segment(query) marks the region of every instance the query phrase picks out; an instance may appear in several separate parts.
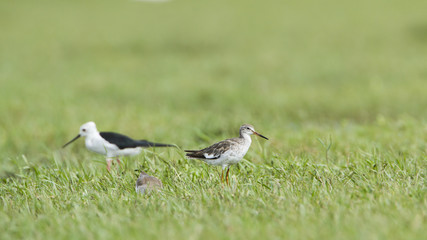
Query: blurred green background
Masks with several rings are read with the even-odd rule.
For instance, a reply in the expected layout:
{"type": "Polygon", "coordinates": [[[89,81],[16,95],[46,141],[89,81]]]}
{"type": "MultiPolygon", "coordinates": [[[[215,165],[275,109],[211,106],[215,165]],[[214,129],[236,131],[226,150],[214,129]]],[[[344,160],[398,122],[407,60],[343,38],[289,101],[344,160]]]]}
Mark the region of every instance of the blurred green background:
{"type": "Polygon", "coordinates": [[[261,132],[267,131],[276,139],[285,138],[285,133],[281,130],[297,125],[340,122],[344,120],[365,123],[373,121],[380,116],[395,118],[408,115],[418,119],[425,119],[427,103],[427,63],[427,19],[424,1],[360,1],[356,2],[326,1],[320,3],[316,1],[186,1],[151,3],[127,1],[1,1],[0,6],[0,96],[1,152],[12,154],[36,152],[43,146],[50,149],[60,146],[83,123],[90,120],[97,122],[100,129],[139,133],[144,136],[174,141],[178,144],[187,144],[194,127],[207,131],[222,130],[235,133],[241,123],[250,122],[261,132]]]}
{"type": "Polygon", "coordinates": [[[52,1],[6,1],[1,3],[1,100],[2,124],[6,131],[30,124],[49,132],[53,127],[74,126],[88,120],[121,122],[126,115],[130,114],[142,122],[157,112],[168,112],[170,124],[194,125],[206,119],[223,118],[227,121],[274,121],[277,125],[291,122],[348,119],[356,121],[369,121],[381,114],[392,117],[406,113],[419,117],[427,116],[421,109],[426,108],[427,96],[423,92],[426,86],[427,18],[421,1],[408,3],[397,1],[363,1],[356,3],[344,3],[337,1],[295,3],[288,1],[174,1],[162,4],[125,1],[76,1],[72,3],[52,1]],[[189,117],[179,123],[174,119],[184,115],[189,117]]]}
{"type": "MultiPolygon", "coordinates": [[[[100,130],[122,132],[132,137],[177,144],[185,148],[197,148],[227,137],[236,136],[241,123],[252,123],[258,131],[271,139],[268,143],[261,142],[268,149],[266,155],[250,152],[249,159],[256,164],[269,163],[273,158],[288,163],[308,156],[308,161],[325,163],[324,150],[329,140],[335,142],[329,156],[338,164],[350,161],[353,155],[359,161],[383,151],[392,156],[407,153],[418,160],[426,154],[427,112],[427,1],[416,0],[410,1],[256,1],[250,0],[218,1],[177,0],[161,3],[130,1],[0,1],[0,173],[17,171],[27,158],[33,164],[51,166],[53,153],[78,133],[79,125],[94,120],[100,130]]],[[[84,160],[83,166],[95,157],[102,163],[103,158],[87,152],[81,140],[67,151],[84,160]]],[[[421,226],[426,223],[426,215],[422,215],[421,226]]]]}

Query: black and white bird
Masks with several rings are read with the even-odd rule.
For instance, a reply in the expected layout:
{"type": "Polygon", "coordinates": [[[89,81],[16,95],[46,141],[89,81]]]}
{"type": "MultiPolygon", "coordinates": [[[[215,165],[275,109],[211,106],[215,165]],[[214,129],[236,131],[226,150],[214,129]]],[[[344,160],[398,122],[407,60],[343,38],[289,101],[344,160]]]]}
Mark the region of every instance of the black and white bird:
{"type": "Polygon", "coordinates": [[[142,151],[142,148],[151,147],[175,147],[175,145],[159,143],[155,143],[144,140],[135,140],[127,136],[118,133],[110,132],[99,132],[96,127],[95,123],[91,121],[84,124],[80,127],[79,134],[74,138],[63,146],[64,148],[71,143],[76,140],[80,137],[85,137],[85,145],[88,150],[104,155],[106,155],[107,166],[107,170],[110,171],[112,162],[115,157],[117,161],[120,164],[119,156],[130,156],[138,154],[142,151]]]}
{"type": "Polygon", "coordinates": [[[228,178],[230,165],[236,164],[241,161],[247,152],[251,144],[252,140],[250,135],[255,134],[259,136],[268,140],[268,138],[256,132],[253,126],[249,124],[245,124],[240,127],[240,135],[238,138],[234,138],[228,139],[221,141],[201,150],[186,150],[186,156],[191,159],[199,159],[210,165],[217,165],[222,166],[221,182],[223,179],[223,174],[225,169],[227,168],[226,177],[226,181],[229,185],[228,178]]]}
{"type": "Polygon", "coordinates": [[[141,172],[138,179],[137,178],[135,189],[137,193],[145,194],[149,194],[150,193],[154,190],[159,190],[164,187],[163,186],[161,180],[160,180],[157,178],[149,175],[143,171],[141,171],[141,172]]]}

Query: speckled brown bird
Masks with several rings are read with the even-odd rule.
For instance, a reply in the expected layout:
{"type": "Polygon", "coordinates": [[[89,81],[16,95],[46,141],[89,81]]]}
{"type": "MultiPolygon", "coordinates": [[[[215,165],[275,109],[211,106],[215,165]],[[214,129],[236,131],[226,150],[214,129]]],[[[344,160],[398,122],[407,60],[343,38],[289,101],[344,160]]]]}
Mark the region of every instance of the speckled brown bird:
{"type": "Polygon", "coordinates": [[[229,169],[230,165],[236,164],[241,161],[247,152],[250,146],[252,141],[250,135],[254,134],[259,136],[268,140],[268,138],[260,134],[255,131],[253,126],[249,124],[245,124],[240,127],[240,135],[238,138],[234,138],[228,139],[221,141],[201,150],[186,150],[186,156],[191,159],[199,159],[210,165],[217,165],[222,166],[221,182],[223,182],[223,174],[225,169],[227,168],[226,177],[226,183],[229,184],[228,178],[229,174],[229,169]]]}
{"type": "Polygon", "coordinates": [[[145,194],[149,194],[150,193],[154,190],[158,190],[163,188],[162,181],[157,178],[149,175],[143,171],[141,171],[141,172],[138,179],[137,178],[135,189],[137,193],[145,194]]]}

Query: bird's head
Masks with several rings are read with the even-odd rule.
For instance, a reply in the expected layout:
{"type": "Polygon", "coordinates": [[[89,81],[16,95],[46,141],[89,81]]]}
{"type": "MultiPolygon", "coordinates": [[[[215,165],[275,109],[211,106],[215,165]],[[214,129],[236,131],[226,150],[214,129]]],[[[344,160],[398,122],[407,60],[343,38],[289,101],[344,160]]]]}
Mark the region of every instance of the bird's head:
{"type": "Polygon", "coordinates": [[[240,128],[240,134],[241,136],[246,135],[250,135],[254,134],[258,136],[268,140],[268,138],[256,132],[253,126],[249,124],[243,124],[240,128]]]}
{"type": "Polygon", "coordinates": [[[98,131],[94,122],[91,121],[84,124],[80,127],[79,135],[84,137],[89,135],[98,131]]]}
{"type": "Polygon", "coordinates": [[[79,134],[74,138],[63,146],[63,148],[65,147],[76,140],[82,136],[85,137],[91,134],[98,132],[96,126],[97,125],[93,122],[91,121],[84,124],[80,127],[79,134]]]}

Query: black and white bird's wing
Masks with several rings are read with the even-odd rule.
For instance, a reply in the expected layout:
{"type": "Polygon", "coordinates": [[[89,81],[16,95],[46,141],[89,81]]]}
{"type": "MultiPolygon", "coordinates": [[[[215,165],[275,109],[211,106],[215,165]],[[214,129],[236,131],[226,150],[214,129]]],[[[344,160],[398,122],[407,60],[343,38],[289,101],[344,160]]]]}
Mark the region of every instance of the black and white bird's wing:
{"type": "Polygon", "coordinates": [[[187,157],[194,158],[212,160],[217,159],[221,157],[221,155],[230,150],[231,146],[235,144],[232,140],[233,139],[226,139],[228,140],[221,141],[201,150],[184,150],[187,152],[186,155],[187,157]]]}
{"type": "Polygon", "coordinates": [[[138,147],[138,141],[135,140],[129,137],[118,133],[110,132],[100,132],[101,137],[103,138],[110,143],[116,145],[119,149],[132,148],[138,147]]]}
{"type": "Polygon", "coordinates": [[[175,147],[175,145],[159,143],[156,143],[145,140],[135,140],[125,135],[119,134],[120,133],[108,132],[100,132],[101,137],[103,138],[110,143],[118,146],[119,149],[131,148],[142,147],[175,147]]]}
{"type": "Polygon", "coordinates": [[[174,145],[170,144],[158,143],[152,142],[145,140],[138,140],[138,142],[139,146],[144,147],[177,147],[174,145]]]}

